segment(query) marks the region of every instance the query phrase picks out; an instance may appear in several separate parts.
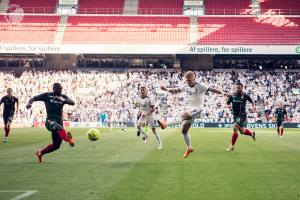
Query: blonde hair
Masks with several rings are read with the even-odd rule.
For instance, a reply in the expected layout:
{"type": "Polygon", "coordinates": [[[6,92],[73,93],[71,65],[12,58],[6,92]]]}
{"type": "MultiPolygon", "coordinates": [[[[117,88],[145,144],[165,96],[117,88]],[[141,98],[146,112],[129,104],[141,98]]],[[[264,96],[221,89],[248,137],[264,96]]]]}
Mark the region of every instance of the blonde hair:
{"type": "Polygon", "coordinates": [[[7,88],[6,91],[9,92],[9,91],[12,92],[13,91],[12,88],[7,88]]]}
{"type": "Polygon", "coordinates": [[[194,76],[195,78],[195,73],[192,71],[187,71],[185,74],[186,79],[188,77],[194,76]]]}

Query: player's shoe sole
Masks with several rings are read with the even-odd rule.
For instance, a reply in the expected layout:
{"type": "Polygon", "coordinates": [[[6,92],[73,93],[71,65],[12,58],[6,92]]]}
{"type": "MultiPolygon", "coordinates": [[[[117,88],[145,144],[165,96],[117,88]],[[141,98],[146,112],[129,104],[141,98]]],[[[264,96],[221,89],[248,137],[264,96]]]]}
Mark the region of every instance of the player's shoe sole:
{"type": "Polygon", "coordinates": [[[72,147],[76,146],[75,145],[75,143],[71,133],[69,132],[67,132],[67,136],[69,145],[72,147]]]}
{"type": "Polygon", "coordinates": [[[225,150],[231,152],[234,151],[234,147],[230,147],[225,150]]]}
{"type": "Polygon", "coordinates": [[[167,124],[165,120],[159,120],[157,121],[159,125],[161,128],[161,129],[165,129],[167,126],[167,124]]]}
{"type": "Polygon", "coordinates": [[[38,152],[37,150],[35,154],[37,157],[37,159],[39,163],[42,163],[43,162],[43,158],[40,150],[38,150],[38,152]]]}
{"type": "Polygon", "coordinates": [[[185,158],[189,157],[190,153],[192,153],[194,151],[193,148],[188,148],[185,152],[183,156],[183,158],[185,158]]]}
{"type": "Polygon", "coordinates": [[[256,133],[254,132],[253,131],[252,138],[254,141],[255,143],[256,139],[256,133]]]}

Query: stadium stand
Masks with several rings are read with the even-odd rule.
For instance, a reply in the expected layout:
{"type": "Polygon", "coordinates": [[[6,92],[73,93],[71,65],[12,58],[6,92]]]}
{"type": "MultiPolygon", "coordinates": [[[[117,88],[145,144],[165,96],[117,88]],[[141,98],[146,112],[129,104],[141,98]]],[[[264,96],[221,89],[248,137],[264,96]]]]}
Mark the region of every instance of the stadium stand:
{"type": "Polygon", "coordinates": [[[154,14],[181,15],[183,11],[183,0],[150,0],[152,1],[146,0],[139,0],[138,9],[139,7],[139,14],[154,14]]]}
{"type": "Polygon", "coordinates": [[[300,4],[299,0],[284,0],[286,1],[278,0],[260,0],[261,10],[262,8],[262,13],[265,13],[269,11],[270,10],[274,11],[278,14],[293,15],[300,15],[300,4]]]}
{"type": "Polygon", "coordinates": [[[124,0],[79,0],[79,8],[78,13],[81,14],[122,14],[123,12],[124,0]]]}
{"type": "Polygon", "coordinates": [[[124,43],[129,44],[188,44],[189,40],[189,17],[177,17],[141,16],[142,17],[134,16],[118,16],[120,17],[112,16],[70,16],[68,20],[66,30],[64,36],[63,43],[85,43],[108,44],[120,44],[124,43]]]}
{"type": "Polygon", "coordinates": [[[204,0],[205,12],[206,15],[225,15],[223,14],[230,15],[243,14],[249,10],[250,8],[251,10],[250,4],[251,6],[251,0],[225,0],[227,1],[221,0],[204,0]]]}
{"type": "Polygon", "coordinates": [[[283,16],[263,16],[261,17],[198,17],[198,24],[199,37],[198,44],[242,44],[265,45],[270,44],[275,45],[300,44],[300,18],[295,17],[291,17],[287,18],[283,16]]]}
{"type": "MultiPolygon", "coordinates": [[[[68,118],[73,121],[98,121],[101,111],[112,113],[116,116],[116,110],[121,108],[122,101],[126,104],[126,107],[132,110],[132,119],[135,119],[136,110],[135,103],[138,97],[138,88],[141,84],[149,86],[149,95],[157,102],[159,98],[157,94],[159,91],[157,81],[163,81],[166,86],[174,87],[182,84],[183,78],[183,73],[179,72],[125,72],[119,73],[115,72],[79,71],[27,71],[16,77],[13,73],[5,72],[0,72],[0,80],[5,86],[12,84],[15,95],[19,97],[20,108],[24,108],[29,98],[40,93],[49,91],[53,82],[60,82],[63,86],[64,93],[76,101],[76,106],[66,106],[65,111],[70,117],[68,118]]],[[[278,101],[283,100],[286,104],[290,120],[299,122],[300,118],[300,98],[292,93],[292,89],[299,79],[299,73],[283,72],[278,73],[270,72],[260,72],[258,71],[233,73],[225,72],[201,71],[196,71],[198,79],[203,84],[227,91],[231,91],[233,80],[239,79],[245,86],[245,91],[250,94],[254,101],[257,103],[268,100],[273,109],[278,101]]],[[[209,120],[212,122],[230,122],[232,119],[231,112],[227,109],[222,96],[215,96],[215,94],[213,99],[209,94],[205,96],[205,105],[201,116],[201,120],[209,120]]],[[[21,109],[16,116],[16,122],[21,121],[40,121],[44,120],[46,114],[43,103],[36,103],[32,111],[21,109]]],[[[168,117],[180,116],[179,108],[185,105],[186,97],[184,93],[180,95],[167,95],[166,99],[168,106],[168,117]]],[[[257,116],[249,114],[248,122],[255,122],[257,116]]],[[[5,87],[0,87],[0,93],[5,94],[5,87]]],[[[110,120],[114,120],[110,116],[110,120]]]]}
{"type": "Polygon", "coordinates": [[[7,14],[5,15],[0,15],[0,42],[3,43],[53,43],[54,39],[58,26],[60,18],[59,16],[49,16],[41,15],[37,16],[31,15],[24,15],[7,14]]]}
{"type": "Polygon", "coordinates": [[[16,9],[22,9],[24,13],[55,13],[56,5],[58,4],[58,0],[10,0],[9,5],[7,12],[12,13],[10,12],[15,12],[16,9]]]}

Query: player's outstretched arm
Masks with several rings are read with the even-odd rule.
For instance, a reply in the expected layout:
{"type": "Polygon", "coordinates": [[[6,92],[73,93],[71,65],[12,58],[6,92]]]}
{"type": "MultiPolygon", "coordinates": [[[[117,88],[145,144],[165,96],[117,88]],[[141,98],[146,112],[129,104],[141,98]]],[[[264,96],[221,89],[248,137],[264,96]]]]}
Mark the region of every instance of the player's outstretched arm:
{"type": "Polygon", "coordinates": [[[163,86],[161,86],[161,90],[166,91],[172,94],[177,94],[181,92],[182,91],[178,88],[167,88],[163,86]]]}
{"type": "Polygon", "coordinates": [[[65,95],[64,102],[66,104],[71,105],[75,105],[75,102],[70,98],[66,96],[65,95]]]}
{"type": "Polygon", "coordinates": [[[254,102],[250,96],[249,95],[247,100],[250,102],[252,106],[251,110],[252,112],[256,112],[256,107],[254,102]]]}
{"type": "Polygon", "coordinates": [[[32,103],[35,101],[34,98],[35,97],[31,98],[28,102],[26,106],[27,109],[30,109],[32,107],[32,103]]]}

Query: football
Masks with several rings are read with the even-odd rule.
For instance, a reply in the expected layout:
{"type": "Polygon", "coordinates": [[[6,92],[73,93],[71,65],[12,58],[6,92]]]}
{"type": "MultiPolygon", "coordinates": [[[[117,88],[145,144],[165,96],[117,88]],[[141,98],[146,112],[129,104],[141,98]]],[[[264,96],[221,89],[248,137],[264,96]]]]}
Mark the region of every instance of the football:
{"type": "Polygon", "coordinates": [[[90,129],[87,133],[89,140],[94,141],[98,140],[100,137],[100,131],[97,129],[90,129]]]}

